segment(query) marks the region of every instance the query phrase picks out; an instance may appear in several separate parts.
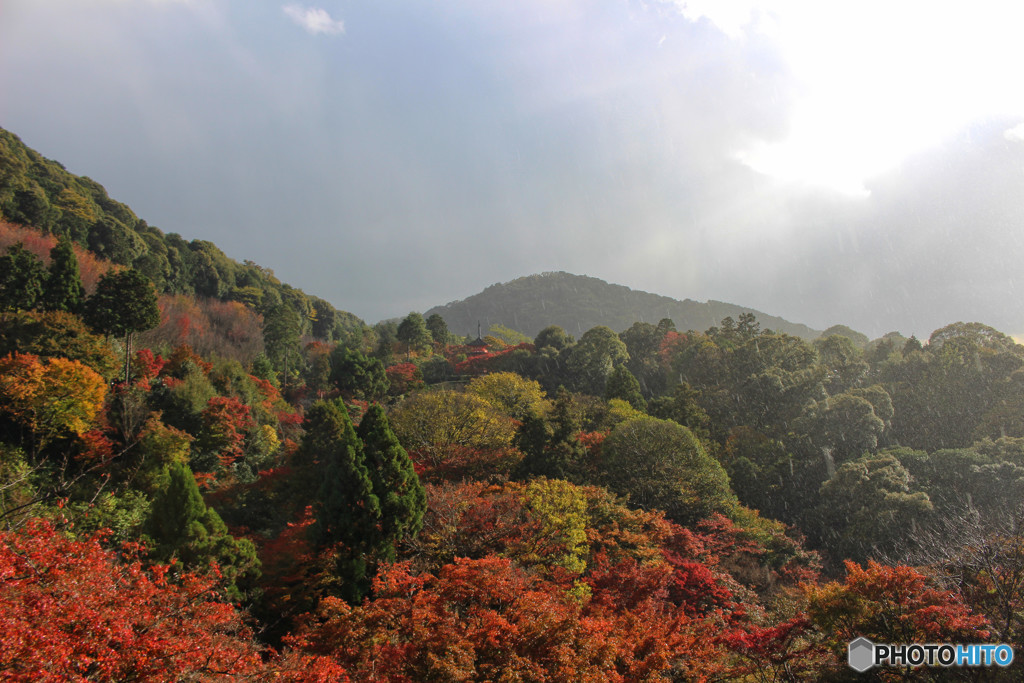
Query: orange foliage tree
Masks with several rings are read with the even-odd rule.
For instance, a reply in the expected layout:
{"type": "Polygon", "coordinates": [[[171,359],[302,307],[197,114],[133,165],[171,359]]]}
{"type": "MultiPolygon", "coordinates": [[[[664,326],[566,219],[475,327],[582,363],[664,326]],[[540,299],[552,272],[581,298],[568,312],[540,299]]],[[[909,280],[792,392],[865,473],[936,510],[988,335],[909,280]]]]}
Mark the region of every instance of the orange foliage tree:
{"type": "Polygon", "coordinates": [[[379,572],[374,584],[375,599],[355,608],[333,598],[324,599],[317,613],[291,642],[318,654],[334,656],[363,681],[480,680],[658,681],[684,652],[694,664],[709,670],[715,668],[713,639],[684,616],[661,609],[654,599],[632,605],[632,610],[614,612],[585,607],[576,597],[505,559],[492,556],[479,559],[458,559],[433,573],[411,574],[405,564],[395,564],[379,572]]]}
{"type": "Polygon", "coordinates": [[[807,611],[814,624],[820,631],[824,642],[836,655],[836,661],[845,665],[845,649],[851,640],[863,636],[877,643],[907,644],[914,643],[978,643],[988,639],[989,631],[986,617],[973,613],[958,593],[943,590],[924,574],[909,566],[886,566],[870,560],[865,567],[846,560],[847,576],[843,582],[830,582],[822,586],[806,586],[807,611]]]}
{"type": "Polygon", "coordinates": [[[100,375],[82,363],[64,358],[52,358],[44,362],[33,354],[12,353],[0,359],[0,412],[7,414],[29,432],[28,437],[34,453],[38,453],[55,439],[67,435],[80,436],[92,428],[103,405],[106,394],[106,383],[100,375]]]}
{"type": "Polygon", "coordinates": [[[154,328],[139,335],[139,345],[176,347],[187,345],[203,356],[215,355],[248,364],[263,351],[262,317],[240,302],[203,299],[182,295],[161,295],[157,301],[160,312],[160,323],[154,328]]]}
{"type": "MultiPolygon", "coordinates": [[[[53,235],[47,234],[33,228],[15,225],[0,221],[0,253],[6,252],[7,248],[19,242],[23,244],[26,249],[39,257],[47,267],[50,262],[50,250],[57,244],[57,238],[53,235]]],[[[100,277],[109,270],[115,266],[107,261],[100,259],[84,248],[76,244],[73,248],[78,262],[80,277],[87,294],[93,293],[100,277]]]]}
{"type": "Polygon", "coordinates": [[[244,456],[244,444],[247,432],[255,426],[251,416],[249,407],[233,397],[217,396],[209,399],[202,413],[203,426],[196,444],[205,450],[216,455],[220,468],[226,468],[244,456]]]}
{"type": "Polygon", "coordinates": [[[0,355],[16,352],[34,354],[45,358],[60,357],[81,361],[109,379],[116,374],[119,363],[117,358],[103,338],[90,332],[79,316],[63,311],[18,311],[0,313],[0,355]]]}
{"type": "Polygon", "coordinates": [[[10,681],[71,680],[220,680],[230,678],[272,678],[285,681],[346,681],[344,669],[327,659],[292,653],[264,660],[238,609],[215,598],[214,578],[185,574],[177,583],[168,582],[166,566],[144,569],[138,561],[119,563],[114,554],[102,548],[98,539],[73,540],[46,522],[33,520],[19,532],[0,531],[0,669],[10,681]]]}

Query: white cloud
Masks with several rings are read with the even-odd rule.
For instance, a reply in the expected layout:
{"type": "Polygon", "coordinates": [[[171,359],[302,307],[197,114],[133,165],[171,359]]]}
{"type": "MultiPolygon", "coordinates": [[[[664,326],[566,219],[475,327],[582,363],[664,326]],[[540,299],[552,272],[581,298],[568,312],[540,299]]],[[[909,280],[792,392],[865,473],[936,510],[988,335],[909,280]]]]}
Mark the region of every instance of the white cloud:
{"type": "Polygon", "coordinates": [[[759,0],[663,0],[675,5],[683,16],[690,20],[695,22],[703,18],[709,21],[720,29],[724,33],[732,38],[740,38],[755,22],[755,16],[761,9],[759,0]]]}
{"type": "Polygon", "coordinates": [[[1024,122],[1016,126],[1005,131],[1004,136],[1006,139],[1014,142],[1024,142],[1024,122]]]}
{"type": "Polygon", "coordinates": [[[322,34],[327,35],[335,35],[343,33],[345,29],[343,21],[333,19],[324,8],[304,7],[294,4],[283,6],[285,14],[312,35],[322,34]]]}

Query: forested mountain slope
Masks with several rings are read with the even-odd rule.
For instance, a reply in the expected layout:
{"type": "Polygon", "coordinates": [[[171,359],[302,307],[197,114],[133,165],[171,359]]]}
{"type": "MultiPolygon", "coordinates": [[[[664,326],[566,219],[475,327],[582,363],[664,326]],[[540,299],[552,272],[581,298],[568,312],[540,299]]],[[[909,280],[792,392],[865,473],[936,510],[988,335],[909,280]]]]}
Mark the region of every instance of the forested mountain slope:
{"type": "Polygon", "coordinates": [[[744,313],[754,314],[764,327],[810,340],[820,335],[820,331],[748,308],[719,301],[700,302],[688,299],[682,301],[606,282],[597,278],[561,272],[549,272],[519,278],[510,282],[491,285],[481,292],[463,300],[432,308],[425,315],[440,314],[456,334],[475,334],[478,322],[485,331],[493,325],[502,325],[532,337],[547,325],[558,325],[576,337],[599,324],[620,332],[636,322],[656,323],[663,318],[673,319],[678,330],[706,330],[728,316],[737,319],[744,313]]]}
{"type": "Polygon", "coordinates": [[[0,128],[0,218],[12,223],[30,226],[57,237],[66,237],[98,257],[120,265],[133,267],[151,279],[160,293],[241,302],[271,320],[285,320],[299,325],[302,332],[318,338],[333,339],[360,337],[367,329],[362,320],[350,313],[337,310],[329,303],[279,281],[270,270],[248,261],[240,263],[228,257],[213,243],[205,240],[186,240],[176,233],[166,233],[142,220],[126,205],[110,198],[102,185],[89,178],[70,173],[58,162],[47,159],[27,146],[13,133],[0,128]]]}

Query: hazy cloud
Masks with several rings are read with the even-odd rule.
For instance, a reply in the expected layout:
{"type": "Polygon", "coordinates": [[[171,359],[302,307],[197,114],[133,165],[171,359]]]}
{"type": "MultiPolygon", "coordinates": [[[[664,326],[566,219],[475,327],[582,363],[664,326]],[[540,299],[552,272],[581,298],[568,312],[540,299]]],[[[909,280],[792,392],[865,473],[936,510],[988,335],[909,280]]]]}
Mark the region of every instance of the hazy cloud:
{"type": "Polygon", "coordinates": [[[283,6],[284,13],[309,33],[313,35],[321,34],[328,35],[343,34],[345,29],[343,21],[333,19],[327,11],[321,8],[313,7],[305,7],[294,4],[283,6]]]}

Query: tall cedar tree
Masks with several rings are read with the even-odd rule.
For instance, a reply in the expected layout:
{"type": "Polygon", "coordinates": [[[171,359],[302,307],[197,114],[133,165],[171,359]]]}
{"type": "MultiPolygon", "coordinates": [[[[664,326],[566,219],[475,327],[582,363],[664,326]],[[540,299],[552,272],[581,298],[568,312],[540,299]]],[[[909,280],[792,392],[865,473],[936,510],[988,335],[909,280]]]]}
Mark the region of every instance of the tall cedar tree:
{"type": "Polygon", "coordinates": [[[344,395],[367,400],[379,400],[387,394],[389,386],[384,364],[376,358],[366,356],[360,349],[352,349],[339,345],[330,354],[330,380],[344,395]]]}
{"type": "Polygon", "coordinates": [[[7,253],[0,257],[0,310],[28,310],[34,308],[42,292],[45,278],[45,270],[43,264],[35,254],[25,248],[22,243],[18,242],[7,249],[7,253]]]}
{"type": "Polygon", "coordinates": [[[424,514],[426,510],[426,493],[407,453],[391,430],[384,409],[375,404],[368,409],[359,426],[357,434],[362,442],[365,461],[381,513],[380,532],[380,558],[391,562],[395,555],[395,544],[403,538],[415,536],[422,527],[424,514]]]}
{"type": "Polygon", "coordinates": [[[275,368],[282,370],[284,387],[288,385],[289,375],[289,366],[294,366],[299,357],[299,345],[302,332],[302,318],[291,306],[282,303],[272,308],[264,314],[265,321],[263,332],[264,342],[267,356],[274,364],[275,368]]]}
{"type": "Polygon", "coordinates": [[[431,315],[426,319],[425,323],[435,343],[442,345],[448,345],[451,335],[446,323],[443,317],[436,313],[431,315]]]}
{"type": "Polygon", "coordinates": [[[642,397],[640,383],[624,364],[614,367],[606,385],[605,396],[607,400],[616,398],[626,401],[634,408],[641,411],[645,411],[647,407],[646,400],[642,397]]]}
{"type": "Polygon", "coordinates": [[[81,313],[85,298],[85,291],[80,276],[77,258],[69,239],[62,237],[50,252],[51,262],[41,296],[42,307],[48,310],[57,310],[77,314],[81,313]]]}
{"type": "Polygon", "coordinates": [[[537,476],[545,476],[550,478],[572,480],[579,471],[580,463],[587,452],[578,439],[581,428],[580,421],[574,413],[572,397],[564,387],[559,387],[554,404],[550,422],[533,412],[525,418],[516,435],[516,445],[525,455],[516,473],[518,479],[527,479],[537,476]]]}
{"type": "Polygon", "coordinates": [[[410,312],[408,316],[399,324],[397,331],[397,337],[399,341],[406,345],[407,352],[417,352],[429,349],[433,338],[422,315],[416,312],[410,312]]]}
{"type": "Polygon", "coordinates": [[[86,322],[96,331],[106,335],[123,336],[125,340],[125,354],[124,377],[128,381],[132,334],[156,327],[160,322],[160,314],[154,284],[142,273],[134,268],[121,271],[112,271],[102,275],[95,292],[86,302],[85,311],[86,322]]]}
{"type": "Polygon", "coordinates": [[[380,531],[381,507],[363,456],[362,448],[343,402],[319,401],[311,407],[306,420],[306,432],[302,446],[306,460],[315,462],[321,477],[320,486],[313,504],[315,523],[312,528],[314,542],[319,549],[337,552],[337,575],[341,582],[341,596],[350,602],[359,602],[369,589],[369,564],[380,545],[380,531]]]}
{"type": "Polygon", "coordinates": [[[226,594],[233,600],[241,600],[244,592],[254,584],[259,575],[259,565],[254,545],[247,539],[237,539],[232,536],[217,512],[204,503],[190,467],[183,463],[174,463],[168,467],[166,485],[155,495],[145,530],[153,542],[152,557],[159,562],[169,562],[175,558],[190,570],[203,570],[215,563],[225,581],[226,594]]]}
{"type": "Polygon", "coordinates": [[[554,478],[558,475],[549,467],[547,449],[552,437],[552,431],[545,419],[532,410],[524,419],[522,423],[517,429],[514,444],[524,455],[515,473],[517,479],[525,480],[538,476],[551,474],[554,478]]]}

